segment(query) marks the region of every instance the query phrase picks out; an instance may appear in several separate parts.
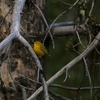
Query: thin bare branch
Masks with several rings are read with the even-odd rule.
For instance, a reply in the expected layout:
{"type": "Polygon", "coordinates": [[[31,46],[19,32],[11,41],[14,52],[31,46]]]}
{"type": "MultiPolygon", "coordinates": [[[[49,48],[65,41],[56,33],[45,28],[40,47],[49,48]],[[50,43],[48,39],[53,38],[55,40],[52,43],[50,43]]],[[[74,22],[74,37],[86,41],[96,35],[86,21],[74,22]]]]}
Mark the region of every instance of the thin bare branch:
{"type": "Polygon", "coordinates": [[[68,70],[66,68],[66,75],[64,80],[62,81],[65,82],[67,80],[68,76],[68,70]]]}
{"type": "MultiPolygon", "coordinates": [[[[49,87],[61,88],[67,90],[78,91],[79,89],[79,87],[69,87],[56,84],[51,84],[49,87]]],[[[81,92],[83,90],[90,90],[91,87],[80,87],[81,92]]],[[[91,88],[93,89],[100,89],[100,86],[95,86],[93,87],[91,88]]]]}
{"type": "MultiPolygon", "coordinates": [[[[89,18],[91,16],[94,6],[94,1],[96,0],[92,0],[92,3],[91,8],[89,14],[89,18]]],[[[86,25],[89,19],[88,17],[85,22],[86,25]]]]}
{"type": "Polygon", "coordinates": [[[76,44],[72,46],[74,52],[79,55],[81,53],[79,52],[75,49],[75,47],[81,44],[79,43],[76,44]]]}
{"type": "Polygon", "coordinates": [[[52,23],[50,26],[49,31],[51,29],[53,25],[58,19],[58,18],[64,14],[75,6],[75,5],[80,1],[79,0],[75,1],[75,3],[70,7],[69,8],[69,9],[64,11],[56,17],[56,18],[52,23]]]}
{"type": "MultiPolygon", "coordinates": [[[[34,3],[33,3],[37,9],[38,9],[41,14],[46,25],[48,29],[49,29],[49,25],[48,24],[45,17],[42,12],[40,8],[34,3]]],[[[50,30],[49,30],[48,31],[52,41],[53,48],[55,48],[55,45],[53,37],[50,30]]],[[[44,41],[43,40],[43,42],[44,42],[44,41]]]]}
{"type": "Polygon", "coordinates": [[[29,51],[34,59],[38,68],[41,70],[42,70],[42,66],[37,56],[28,42],[20,35],[19,35],[18,39],[23,45],[24,43],[24,47],[25,45],[29,51]]]}
{"type": "Polygon", "coordinates": [[[22,88],[23,100],[27,100],[27,96],[25,88],[22,87],[22,88]]]}
{"type": "MultiPolygon", "coordinates": [[[[56,23],[52,25],[51,29],[56,27],[69,26],[75,26],[77,24],[75,22],[71,21],[67,22],[64,22],[56,23]]],[[[50,26],[51,26],[51,25],[50,24],[50,26]]]]}
{"type": "Polygon", "coordinates": [[[35,91],[34,90],[33,88],[26,87],[22,85],[18,82],[15,80],[14,80],[17,84],[18,85],[22,88],[29,90],[33,91],[31,90],[35,91]]]}
{"type": "Polygon", "coordinates": [[[50,94],[56,97],[57,97],[62,100],[72,100],[70,99],[65,97],[56,93],[49,91],[50,94]]]}
{"type": "Polygon", "coordinates": [[[16,38],[16,35],[13,33],[12,33],[0,43],[0,51],[2,51],[5,46],[15,38],[16,38]]]}
{"type": "Polygon", "coordinates": [[[83,47],[84,49],[85,47],[82,42],[79,35],[78,31],[76,31],[76,34],[78,38],[79,42],[83,47]]]}
{"type": "Polygon", "coordinates": [[[1,27],[5,19],[9,14],[10,12],[11,14],[12,8],[13,7],[11,7],[8,12],[3,19],[0,24],[0,28],[1,27]]]}
{"type": "Polygon", "coordinates": [[[73,5],[68,3],[67,3],[61,0],[58,2],[60,2],[69,6],[73,5]]]}
{"type": "Polygon", "coordinates": [[[100,56],[100,51],[95,47],[95,49],[100,56]]]}
{"type": "Polygon", "coordinates": [[[48,87],[46,82],[42,74],[40,74],[40,78],[41,78],[43,84],[44,96],[45,100],[49,100],[48,87]]]}
{"type": "Polygon", "coordinates": [[[20,76],[24,78],[25,79],[29,79],[27,80],[34,82],[32,83],[36,83],[41,85],[43,84],[39,82],[30,78],[27,76],[27,77],[17,72],[16,72],[18,76],[20,76]]]}
{"type": "Polygon", "coordinates": [[[86,69],[86,74],[88,75],[90,86],[90,100],[92,100],[92,82],[91,77],[89,72],[87,63],[85,58],[83,57],[84,64],[86,69]]]}
{"type": "Polygon", "coordinates": [[[89,14],[89,16],[91,16],[94,6],[94,1],[96,0],[92,0],[92,3],[91,8],[89,14]]]}

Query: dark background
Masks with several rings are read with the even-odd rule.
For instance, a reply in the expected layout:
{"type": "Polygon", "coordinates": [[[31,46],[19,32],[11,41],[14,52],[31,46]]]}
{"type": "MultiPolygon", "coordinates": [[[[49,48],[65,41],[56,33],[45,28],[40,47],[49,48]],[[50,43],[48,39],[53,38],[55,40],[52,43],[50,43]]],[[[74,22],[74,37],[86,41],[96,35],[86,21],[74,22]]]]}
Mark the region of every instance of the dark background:
{"type": "MultiPolygon", "coordinates": [[[[49,49],[49,53],[51,56],[52,57],[46,56],[45,60],[45,64],[44,69],[46,76],[47,80],[63,67],[63,66],[67,64],[76,57],[79,56],[70,48],[72,47],[68,47],[68,44],[72,45],[73,40],[73,36],[68,36],[64,37],[56,37],[54,38],[55,44],[55,49],[52,48],[52,44],[51,43],[49,49]]],[[[86,71],[85,71],[83,62],[81,60],[81,62],[72,67],[69,71],[68,74],[67,80],[64,82],[63,82],[66,74],[64,74],[55,81],[54,83],[62,85],[69,87],[75,87],[79,88],[79,86],[82,87],[88,87],[90,86],[88,77],[87,76],[86,71]]],[[[59,0],[48,0],[47,11],[47,19],[49,24],[62,12],[70,7],[66,4],[61,3],[59,0]]],[[[78,98],[80,100],[89,100],[90,96],[90,90],[77,91],[69,90],[60,89],[55,87],[49,87],[50,90],[54,92],[64,96],[71,99],[78,98]]],[[[60,22],[73,21],[77,18],[77,4],[74,9],[72,9],[59,18],[56,22],[60,22]]],[[[91,66],[89,66],[91,77],[92,75],[92,80],[93,86],[100,85],[100,75],[99,77],[100,70],[99,65],[95,67],[97,68],[91,68],[91,66]],[[98,74],[96,74],[97,72],[98,69],[98,74]]],[[[98,0],[95,1],[94,9],[92,15],[92,16],[98,23],[100,20],[100,1],[98,0]]],[[[60,0],[65,2],[71,4],[72,4],[77,0],[60,0]]],[[[100,91],[99,89],[94,90],[93,88],[93,97],[94,99],[94,95],[99,91],[100,91]]],[[[81,38],[84,45],[85,45],[87,41],[86,42],[85,35],[83,39],[83,37],[81,38]]],[[[84,50],[83,49],[80,45],[79,49],[80,53],[84,50]]],[[[89,10],[91,6],[91,1],[88,5],[88,10],[89,10]]],[[[55,100],[60,100],[62,99],[55,98],[55,100]]]]}

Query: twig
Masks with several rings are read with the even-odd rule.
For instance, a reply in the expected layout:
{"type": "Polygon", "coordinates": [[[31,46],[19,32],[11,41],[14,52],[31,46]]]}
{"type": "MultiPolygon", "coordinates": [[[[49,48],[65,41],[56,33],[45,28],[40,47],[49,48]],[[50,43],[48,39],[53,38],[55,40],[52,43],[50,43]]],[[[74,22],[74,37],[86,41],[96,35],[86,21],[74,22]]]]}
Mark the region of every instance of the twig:
{"type": "Polygon", "coordinates": [[[89,38],[89,45],[91,43],[92,39],[92,37],[89,29],[88,28],[89,38]]]}
{"type": "Polygon", "coordinates": [[[10,43],[6,45],[2,52],[3,54],[4,52],[4,55],[1,61],[3,62],[7,57],[8,55],[11,50],[12,41],[11,43],[10,41],[10,43]]]}
{"type": "Polygon", "coordinates": [[[34,89],[32,88],[26,87],[22,85],[18,82],[15,80],[14,80],[17,84],[18,85],[22,88],[32,91],[34,91],[34,89]]]}
{"type": "Polygon", "coordinates": [[[27,100],[27,97],[25,88],[22,87],[23,99],[23,100],[27,100]]]}
{"type": "Polygon", "coordinates": [[[86,70],[86,74],[88,75],[90,86],[90,100],[92,100],[92,82],[90,74],[88,68],[87,63],[84,57],[83,58],[84,63],[86,70]]]}
{"type": "Polygon", "coordinates": [[[50,96],[48,97],[52,100],[56,100],[54,99],[50,96]]]}
{"type": "Polygon", "coordinates": [[[78,33],[78,31],[76,31],[76,34],[78,38],[79,42],[83,47],[84,49],[85,47],[82,42],[78,33]]]}
{"type": "Polygon", "coordinates": [[[17,76],[20,76],[33,82],[41,85],[43,84],[39,82],[32,79],[27,76],[27,77],[17,72],[15,72],[19,75],[17,76]]]}
{"type": "Polygon", "coordinates": [[[33,37],[37,37],[29,34],[28,33],[25,29],[24,30],[22,26],[20,26],[22,32],[26,34],[27,36],[35,38],[33,37]]]}
{"type": "Polygon", "coordinates": [[[62,81],[65,82],[67,80],[68,76],[68,70],[66,68],[66,72],[65,79],[62,81]]]}
{"type": "Polygon", "coordinates": [[[5,46],[15,38],[16,38],[16,35],[13,33],[12,32],[9,36],[0,43],[0,51],[2,51],[5,46]]]}
{"type": "Polygon", "coordinates": [[[11,11],[13,7],[11,7],[8,12],[4,17],[0,24],[0,28],[1,27],[5,19],[10,13],[10,11],[11,11]]]}
{"type": "MultiPolygon", "coordinates": [[[[47,27],[49,29],[49,26],[42,12],[38,6],[34,4],[40,12],[42,16],[47,27]]],[[[55,48],[55,45],[53,37],[50,31],[51,30],[48,30],[50,36],[52,41],[53,48],[55,48]]],[[[45,39],[43,42],[44,44],[45,39]]]]}
{"type": "Polygon", "coordinates": [[[94,4],[94,0],[92,0],[92,3],[91,8],[89,14],[90,17],[91,15],[93,10],[94,4]]]}
{"type": "Polygon", "coordinates": [[[96,48],[95,49],[100,56],[100,51],[96,48]]]}
{"type": "Polygon", "coordinates": [[[79,43],[76,44],[72,46],[74,52],[79,55],[81,53],[79,52],[75,49],[75,47],[81,44],[79,43]]]}
{"type": "Polygon", "coordinates": [[[18,39],[23,45],[24,43],[24,47],[25,45],[29,51],[34,59],[38,68],[41,70],[42,70],[42,66],[37,56],[28,42],[20,35],[19,35],[18,39]]]}
{"type": "MultiPolygon", "coordinates": [[[[61,69],[47,81],[47,85],[49,86],[50,84],[64,73],[66,69],[68,70],[76,64],[81,60],[84,58],[82,57],[86,57],[96,46],[99,42],[100,36],[100,31],[96,37],[96,39],[94,39],[92,43],[78,56],[66,65],[61,69]]],[[[40,88],[35,91],[36,92],[32,94],[27,100],[31,100],[35,98],[43,89],[42,85],[40,88]]]]}
{"type": "Polygon", "coordinates": [[[40,78],[41,78],[43,84],[44,96],[45,100],[49,100],[48,87],[46,82],[43,76],[41,75],[43,74],[40,74],[40,78]]]}
{"type": "Polygon", "coordinates": [[[49,91],[50,94],[61,99],[62,100],[72,100],[70,99],[65,97],[56,93],[49,91]]]}
{"type": "Polygon", "coordinates": [[[71,9],[77,4],[79,0],[78,0],[70,7],[69,8],[69,9],[64,11],[55,18],[57,19],[54,20],[50,26],[49,31],[51,29],[53,25],[57,20],[58,18],[64,14],[71,9]]]}
{"type": "Polygon", "coordinates": [[[36,75],[37,79],[37,82],[39,82],[40,70],[38,67],[37,72],[37,77],[36,75]]]}
{"type": "MultiPolygon", "coordinates": [[[[64,22],[56,23],[52,25],[51,29],[56,27],[67,26],[75,26],[77,24],[75,22],[71,21],[67,22],[64,22]]],[[[50,24],[50,26],[51,26],[51,25],[50,24]]]]}
{"type": "MultiPolygon", "coordinates": [[[[48,87],[51,87],[52,89],[52,87],[65,89],[66,90],[78,91],[79,89],[79,87],[69,87],[56,84],[52,84],[48,87]]],[[[81,92],[83,90],[90,90],[91,87],[80,87],[81,92]]],[[[100,86],[95,86],[93,87],[91,88],[93,89],[100,89],[100,86]]]]}
{"type": "MultiPolygon", "coordinates": [[[[39,11],[42,16],[45,23],[48,29],[49,29],[49,25],[48,24],[45,17],[42,12],[40,8],[34,3],[33,2],[32,0],[32,2],[35,6],[39,11]]],[[[55,45],[53,37],[50,31],[51,30],[48,30],[50,36],[52,41],[53,47],[54,49],[55,47],[55,45]]],[[[43,41],[43,43],[44,43],[44,42],[43,41]]]]}
{"type": "Polygon", "coordinates": [[[60,2],[69,6],[73,5],[68,3],[67,3],[61,0],[58,2],[60,2]]]}
{"type": "MultiPolygon", "coordinates": [[[[89,14],[89,18],[91,16],[94,6],[94,0],[92,0],[92,3],[91,8],[89,14]]],[[[89,19],[88,17],[85,22],[86,25],[89,19]]]]}

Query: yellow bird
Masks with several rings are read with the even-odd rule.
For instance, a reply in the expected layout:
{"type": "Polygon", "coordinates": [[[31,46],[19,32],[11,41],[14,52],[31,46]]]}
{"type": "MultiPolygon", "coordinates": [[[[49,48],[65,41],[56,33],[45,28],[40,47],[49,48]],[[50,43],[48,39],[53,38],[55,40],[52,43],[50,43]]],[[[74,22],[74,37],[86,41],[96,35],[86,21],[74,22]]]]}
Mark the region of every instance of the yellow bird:
{"type": "Polygon", "coordinates": [[[44,56],[46,54],[50,56],[46,48],[41,42],[37,41],[35,41],[33,47],[34,52],[38,55],[40,56],[44,56]]]}

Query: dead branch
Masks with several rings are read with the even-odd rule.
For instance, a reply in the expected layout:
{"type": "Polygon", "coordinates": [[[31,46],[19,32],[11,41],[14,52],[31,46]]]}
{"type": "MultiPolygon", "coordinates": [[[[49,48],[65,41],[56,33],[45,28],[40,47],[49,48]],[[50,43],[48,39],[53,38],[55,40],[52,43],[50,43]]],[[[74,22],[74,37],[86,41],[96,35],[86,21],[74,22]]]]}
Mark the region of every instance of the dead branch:
{"type": "MultiPolygon", "coordinates": [[[[78,25],[74,22],[71,21],[67,22],[56,23],[52,25],[51,31],[54,36],[58,36],[59,37],[60,36],[64,36],[73,35],[77,32],[76,31],[75,25],[78,25]]],[[[88,30],[87,32],[88,29],[83,25],[79,25],[81,26],[77,26],[77,30],[80,35],[87,35],[88,33],[87,34],[88,30]]]]}
{"type": "MultiPolygon", "coordinates": [[[[79,89],[78,87],[68,87],[56,84],[52,84],[48,87],[51,87],[52,89],[52,87],[66,89],[64,90],[69,90],[78,91],[79,89]]],[[[89,90],[92,88],[91,87],[81,87],[80,86],[80,90],[89,90]]],[[[100,86],[95,86],[94,88],[93,86],[92,89],[100,89],[100,86]]]]}
{"type": "Polygon", "coordinates": [[[85,58],[83,56],[83,61],[85,66],[86,72],[87,76],[88,75],[90,86],[90,100],[92,99],[92,82],[91,77],[89,72],[87,63],[85,58]]]}

